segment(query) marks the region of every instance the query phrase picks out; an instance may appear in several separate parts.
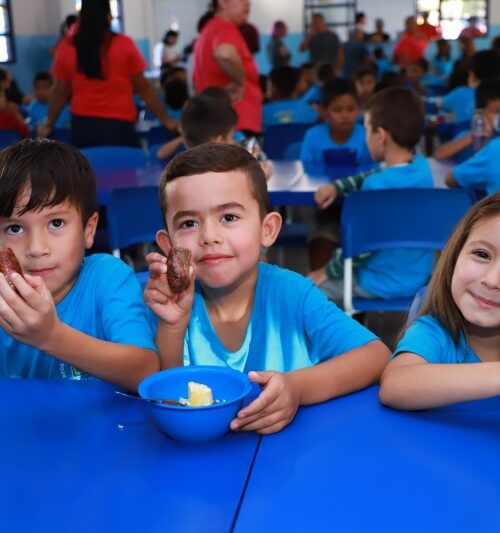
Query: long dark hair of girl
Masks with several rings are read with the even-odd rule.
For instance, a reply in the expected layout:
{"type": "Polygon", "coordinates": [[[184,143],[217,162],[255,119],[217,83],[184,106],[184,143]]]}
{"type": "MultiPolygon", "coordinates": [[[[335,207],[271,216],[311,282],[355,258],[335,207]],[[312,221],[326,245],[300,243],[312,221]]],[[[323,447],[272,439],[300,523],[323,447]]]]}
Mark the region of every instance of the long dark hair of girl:
{"type": "Polygon", "coordinates": [[[79,20],[79,25],[78,30],[73,40],[77,54],[77,61],[78,71],[82,72],[87,78],[104,79],[101,62],[101,50],[106,41],[112,34],[110,31],[110,9],[109,0],[83,0],[79,20]]]}

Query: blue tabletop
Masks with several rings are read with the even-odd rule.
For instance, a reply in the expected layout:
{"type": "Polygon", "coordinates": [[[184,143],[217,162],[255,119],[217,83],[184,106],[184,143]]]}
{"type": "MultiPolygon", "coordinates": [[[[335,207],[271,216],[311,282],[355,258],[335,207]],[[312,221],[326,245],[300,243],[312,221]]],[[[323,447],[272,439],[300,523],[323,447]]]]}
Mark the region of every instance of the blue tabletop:
{"type": "Polygon", "coordinates": [[[263,437],[234,530],[238,532],[310,531],[367,532],[486,532],[500,531],[500,514],[497,509],[500,498],[500,397],[423,412],[399,412],[381,406],[377,400],[378,386],[322,404],[301,409],[293,423],[280,433],[263,437]]]}
{"type": "Polygon", "coordinates": [[[117,396],[113,388],[100,382],[41,381],[35,380],[0,380],[0,531],[33,532],[79,531],[108,532],[197,532],[230,531],[259,440],[256,434],[232,434],[210,444],[192,446],[176,443],[157,431],[148,417],[147,404],[117,396]]]}

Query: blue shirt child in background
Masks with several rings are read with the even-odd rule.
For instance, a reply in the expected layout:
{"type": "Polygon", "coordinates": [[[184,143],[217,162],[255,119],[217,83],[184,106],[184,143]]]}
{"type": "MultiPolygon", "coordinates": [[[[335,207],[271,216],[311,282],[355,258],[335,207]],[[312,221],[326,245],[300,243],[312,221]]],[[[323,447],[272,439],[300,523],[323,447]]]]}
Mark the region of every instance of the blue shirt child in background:
{"type": "Polygon", "coordinates": [[[309,105],[320,107],[321,103],[321,99],[322,89],[327,82],[335,78],[335,71],[331,63],[322,63],[317,66],[315,73],[315,78],[312,84],[306,92],[301,97],[302,100],[309,105]]]}
{"type": "Polygon", "coordinates": [[[235,368],[249,373],[250,379],[263,387],[260,396],[241,411],[231,425],[232,429],[271,433],[279,430],[291,421],[299,406],[323,401],[367,386],[376,381],[387,360],[387,349],[376,337],[329,302],[312,283],[301,276],[278,267],[259,263],[262,248],[273,245],[281,226],[281,215],[269,210],[265,177],[258,162],[241,147],[219,144],[205,144],[184,152],[169,164],[162,175],[160,187],[161,204],[167,230],[158,231],[157,242],[165,254],[174,246],[191,249],[191,285],[181,294],[172,294],[166,282],[166,258],[159,254],[149,254],[150,278],[144,294],[145,300],[159,319],[157,341],[163,369],[184,364],[213,364],[235,368]]]}
{"type": "Polygon", "coordinates": [[[12,282],[18,292],[14,291],[4,275],[0,275],[0,376],[23,378],[55,378],[78,379],[94,376],[129,389],[135,389],[143,378],[159,369],[152,325],[148,319],[148,311],[141,298],[140,286],[133,273],[123,262],[109,255],[100,254],[84,259],[85,250],[92,246],[98,218],[95,176],[86,158],[75,147],[55,141],[29,139],[3,149],[0,165],[0,246],[11,248],[17,257],[24,275],[13,275],[12,282]]]}
{"type": "MultiPolygon", "coordinates": [[[[46,72],[38,72],[33,79],[33,87],[34,99],[28,107],[28,115],[30,119],[30,127],[35,131],[38,126],[42,125],[46,121],[48,109],[48,105],[54,89],[54,80],[50,73],[46,72]]],[[[71,124],[71,117],[68,105],[64,105],[55,125],[56,128],[69,129],[71,124]]]]}
{"type": "MultiPolygon", "coordinates": [[[[433,188],[433,181],[430,167],[426,159],[413,153],[422,133],[424,124],[424,112],[422,102],[415,92],[407,88],[393,87],[384,90],[374,96],[368,105],[365,115],[366,138],[371,155],[376,160],[385,163],[379,169],[356,177],[349,178],[320,187],[314,197],[320,209],[327,209],[336,198],[357,189],[366,190],[404,188],[433,188]]],[[[384,250],[372,253],[361,261],[355,273],[354,296],[359,297],[375,296],[385,298],[413,296],[430,277],[434,256],[432,251],[400,249],[402,250],[384,250]]],[[[342,258],[336,255],[323,267],[308,274],[332,300],[340,305],[343,297],[343,281],[342,258]]]]}
{"type": "Polygon", "coordinates": [[[271,92],[271,101],[263,105],[263,122],[264,126],[279,124],[294,123],[316,123],[319,117],[318,112],[300,98],[296,98],[296,92],[300,74],[298,70],[290,66],[281,66],[273,68],[270,74],[271,92]]]}
{"type": "Polygon", "coordinates": [[[500,381],[497,377],[500,369],[500,192],[483,199],[468,212],[454,231],[440,257],[429,286],[427,296],[414,322],[406,329],[382,378],[380,396],[382,403],[396,408],[412,410],[431,408],[453,403],[481,399],[500,395],[500,381]]]}

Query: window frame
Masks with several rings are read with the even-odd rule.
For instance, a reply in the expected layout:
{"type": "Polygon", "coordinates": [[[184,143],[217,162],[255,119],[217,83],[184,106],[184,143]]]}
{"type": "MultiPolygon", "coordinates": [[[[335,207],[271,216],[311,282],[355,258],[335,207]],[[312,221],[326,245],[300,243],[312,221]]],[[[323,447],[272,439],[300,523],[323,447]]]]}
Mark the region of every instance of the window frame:
{"type": "Polygon", "coordinates": [[[14,24],[13,20],[12,11],[11,0],[4,0],[4,4],[0,6],[0,7],[4,9],[7,15],[8,21],[8,26],[9,30],[4,33],[0,33],[0,37],[5,37],[7,40],[7,44],[8,52],[10,48],[10,56],[7,60],[3,61],[0,60],[0,64],[9,64],[16,63],[16,54],[15,37],[14,24]]]}

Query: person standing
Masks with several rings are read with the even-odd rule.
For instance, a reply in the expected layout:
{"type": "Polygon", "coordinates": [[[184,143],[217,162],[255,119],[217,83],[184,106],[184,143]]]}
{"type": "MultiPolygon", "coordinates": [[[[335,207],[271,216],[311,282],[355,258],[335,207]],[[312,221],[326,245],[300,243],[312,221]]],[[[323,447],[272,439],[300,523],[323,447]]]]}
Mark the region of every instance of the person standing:
{"type": "Polygon", "coordinates": [[[290,52],[283,42],[284,37],[287,35],[287,27],[284,21],[278,19],[273,25],[271,36],[267,49],[269,61],[272,68],[280,67],[289,65],[291,56],[290,52]]]}
{"type": "Polygon", "coordinates": [[[210,9],[206,16],[199,35],[194,46],[194,63],[193,80],[196,93],[200,93],[209,86],[224,87],[231,97],[232,104],[238,116],[238,120],[236,128],[249,136],[254,136],[260,134],[262,130],[262,96],[257,65],[238,27],[247,20],[250,9],[250,0],[212,0],[210,9]]]}
{"type": "Polygon", "coordinates": [[[426,49],[428,42],[419,35],[417,31],[417,24],[414,16],[410,16],[405,19],[405,30],[396,44],[394,48],[394,58],[401,68],[405,67],[409,64],[422,58],[426,49]]]}
{"type": "Polygon", "coordinates": [[[338,35],[334,32],[329,30],[322,14],[315,12],[312,16],[311,25],[308,33],[300,45],[300,51],[303,52],[309,49],[310,55],[310,61],[316,66],[323,63],[329,63],[337,70],[341,69],[343,65],[343,52],[338,35]]]}

